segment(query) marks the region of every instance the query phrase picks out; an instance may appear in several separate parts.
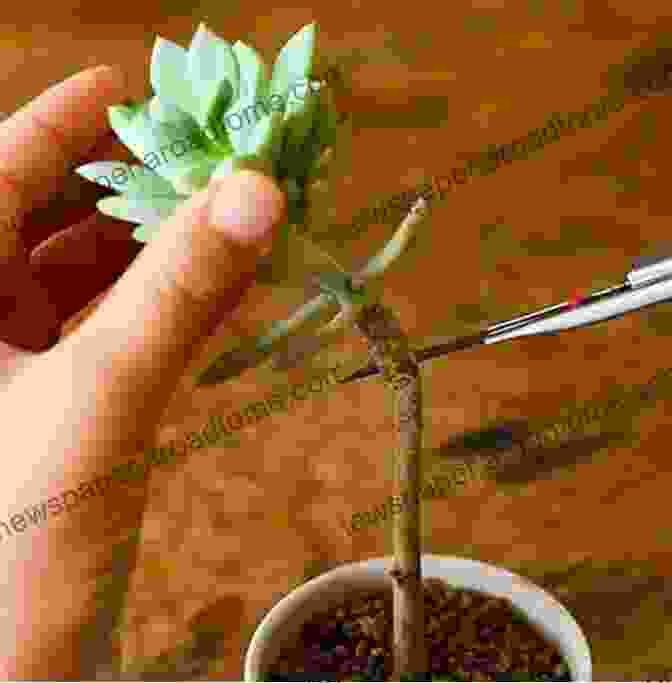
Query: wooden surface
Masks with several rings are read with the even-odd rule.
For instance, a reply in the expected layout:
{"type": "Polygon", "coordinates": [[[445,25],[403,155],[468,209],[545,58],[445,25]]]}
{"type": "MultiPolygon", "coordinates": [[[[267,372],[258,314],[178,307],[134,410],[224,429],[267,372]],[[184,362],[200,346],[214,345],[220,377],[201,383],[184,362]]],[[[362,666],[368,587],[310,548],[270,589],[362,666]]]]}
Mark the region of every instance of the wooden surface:
{"type": "MultiPolygon", "coordinates": [[[[41,7],[18,3],[3,9],[0,43],[5,68],[0,111],[12,111],[51,84],[91,64],[118,62],[126,67],[134,95],[146,92],[151,47],[156,34],[186,44],[201,19],[227,40],[246,39],[270,58],[298,27],[318,19],[325,51],[336,60],[364,61],[352,69],[352,91],[346,99],[353,121],[352,157],[334,191],[337,223],[347,223],[358,210],[461,164],[489,144],[505,144],[544,124],[551,114],[583,110],[607,92],[610,65],[622,63],[632,49],[656,43],[672,26],[668,4],[619,0],[500,1],[393,3],[201,3],[147,2],[84,3],[55,0],[41,7]]],[[[120,646],[129,661],[152,660],[168,679],[195,677],[234,680],[242,675],[242,656],[256,624],[280,597],[314,573],[344,562],[388,554],[389,526],[370,526],[349,536],[343,528],[353,513],[372,509],[390,493],[393,435],[392,408],[379,381],[369,380],[320,394],[241,433],[239,446],[194,450],[184,465],[152,475],[145,519],[127,598],[120,646]],[[187,673],[190,659],[201,656],[201,673],[187,673]]],[[[620,281],[634,257],[668,241],[670,226],[669,160],[672,99],[627,100],[626,107],[600,124],[571,133],[531,155],[457,189],[436,210],[411,251],[386,280],[384,302],[394,308],[412,342],[473,331],[475,327],[620,281]]],[[[672,533],[666,508],[671,484],[669,400],[663,392],[643,410],[600,424],[568,444],[528,451],[517,463],[500,444],[501,465],[490,478],[468,482],[450,495],[426,501],[423,537],[425,552],[453,554],[487,561],[523,574],[556,594],[574,614],[592,646],[595,680],[660,679],[672,665],[672,533]]],[[[669,362],[672,309],[662,306],[584,330],[460,352],[423,366],[427,465],[449,472],[453,458],[476,458],[496,428],[531,431],[583,401],[605,401],[617,387],[643,384],[669,362]]],[[[268,289],[258,285],[235,316],[196,353],[169,405],[156,439],[159,443],[203,426],[211,413],[224,415],[269,391],[269,382],[298,383],[311,369],[282,373],[250,372],[230,384],[195,390],[192,375],[240,333],[287,314],[302,295],[293,291],[271,299],[268,289]]],[[[393,226],[373,225],[360,240],[333,247],[348,263],[359,263],[389,235],[393,226]]],[[[315,365],[366,356],[365,343],[353,334],[315,365]]]]}

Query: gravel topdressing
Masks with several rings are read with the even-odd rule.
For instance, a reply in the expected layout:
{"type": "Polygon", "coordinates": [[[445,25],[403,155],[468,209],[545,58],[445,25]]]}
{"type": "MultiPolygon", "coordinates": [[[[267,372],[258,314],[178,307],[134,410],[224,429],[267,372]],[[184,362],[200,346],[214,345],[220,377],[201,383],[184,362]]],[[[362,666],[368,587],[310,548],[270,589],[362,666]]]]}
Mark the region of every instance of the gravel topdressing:
{"type": "MultiPolygon", "coordinates": [[[[423,581],[425,605],[425,633],[430,663],[430,673],[415,680],[500,681],[571,681],[569,670],[557,648],[546,642],[541,635],[509,601],[473,591],[453,588],[439,579],[425,577],[423,581]]],[[[345,604],[316,616],[303,626],[299,641],[284,647],[267,681],[352,681],[359,680],[382,681],[391,680],[393,667],[392,644],[392,590],[356,595],[345,604]]]]}

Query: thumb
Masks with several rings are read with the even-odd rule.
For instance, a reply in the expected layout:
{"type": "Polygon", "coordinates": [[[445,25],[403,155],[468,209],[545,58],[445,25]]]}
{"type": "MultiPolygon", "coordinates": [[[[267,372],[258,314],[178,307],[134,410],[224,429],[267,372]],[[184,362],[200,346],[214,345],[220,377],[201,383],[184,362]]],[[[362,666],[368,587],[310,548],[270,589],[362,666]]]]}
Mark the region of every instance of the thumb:
{"type": "Polygon", "coordinates": [[[139,397],[157,389],[157,382],[178,380],[196,347],[224,317],[235,308],[252,282],[259,257],[270,249],[278,223],[283,217],[286,207],[284,194],[269,177],[252,171],[241,171],[216,181],[184,202],[173,215],[163,223],[157,236],[145,247],[92,316],[72,335],[62,342],[61,352],[70,355],[77,373],[100,374],[102,368],[112,373],[103,380],[125,387],[139,397]]]}

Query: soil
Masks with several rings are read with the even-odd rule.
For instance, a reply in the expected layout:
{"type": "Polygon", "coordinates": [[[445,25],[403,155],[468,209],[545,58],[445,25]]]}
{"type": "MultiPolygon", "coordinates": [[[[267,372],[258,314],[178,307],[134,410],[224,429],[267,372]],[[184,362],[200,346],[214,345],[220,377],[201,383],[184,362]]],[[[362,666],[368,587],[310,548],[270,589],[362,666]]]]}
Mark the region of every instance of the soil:
{"type": "MultiPolygon", "coordinates": [[[[530,680],[547,681],[570,681],[569,668],[556,647],[548,643],[542,636],[508,600],[469,590],[457,589],[439,579],[424,578],[426,639],[430,662],[430,674],[421,680],[498,681],[530,680]]],[[[321,681],[390,680],[393,668],[392,641],[392,592],[361,593],[342,605],[316,616],[303,626],[299,640],[284,647],[268,680],[276,681],[305,680],[321,681]]]]}

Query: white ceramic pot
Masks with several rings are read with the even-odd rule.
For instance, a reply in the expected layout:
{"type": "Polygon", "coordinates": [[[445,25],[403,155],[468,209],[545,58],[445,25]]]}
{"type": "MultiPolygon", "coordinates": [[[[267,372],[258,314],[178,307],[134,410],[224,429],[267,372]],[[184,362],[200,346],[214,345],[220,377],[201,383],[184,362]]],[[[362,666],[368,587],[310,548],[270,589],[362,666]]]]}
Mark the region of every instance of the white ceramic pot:
{"type": "MultiPolygon", "coordinates": [[[[524,612],[531,623],[537,626],[546,639],[557,647],[568,664],[573,681],[592,681],[592,669],[590,648],[584,635],[569,611],[546,591],[522,577],[490,564],[452,556],[422,555],[422,577],[438,577],[457,587],[474,590],[510,600],[512,604],[524,612]]],[[[282,646],[297,637],[303,624],[319,612],[325,611],[352,597],[353,593],[392,588],[392,580],[386,573],[392,566],[393,557],[383,557],[344,565],[318,576],[289,593],[272,608],[257,628],[248,648],[245,660],[245,681],[257,681],[267,674],[277,657],[282,646]]]]}

